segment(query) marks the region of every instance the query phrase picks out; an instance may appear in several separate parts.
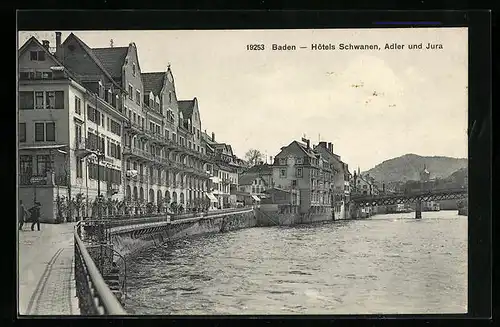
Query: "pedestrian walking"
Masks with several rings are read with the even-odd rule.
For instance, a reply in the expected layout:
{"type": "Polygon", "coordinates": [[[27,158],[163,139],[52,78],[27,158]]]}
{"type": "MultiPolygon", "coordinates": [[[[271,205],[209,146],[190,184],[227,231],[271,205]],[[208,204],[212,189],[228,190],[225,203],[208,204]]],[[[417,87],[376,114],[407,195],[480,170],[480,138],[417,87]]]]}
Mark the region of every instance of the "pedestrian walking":
{"type": "Polygon", "coordinates": [[[28,212],[21,199],[19,202],[19,214],[18,212],[19,218],[19,230],[22,230],[23,228],[24,223],[27,218],[29,213],[28,212]]]}
{"type": "Polygon", "coordinates": [[[34,231],[35,224],[37,227],[38,231],[40,231],[40,208],[41,204],[39,202],[35,202],[35,205],[30,209],[32,225],[31,226],[31,230],[34,231]]]}

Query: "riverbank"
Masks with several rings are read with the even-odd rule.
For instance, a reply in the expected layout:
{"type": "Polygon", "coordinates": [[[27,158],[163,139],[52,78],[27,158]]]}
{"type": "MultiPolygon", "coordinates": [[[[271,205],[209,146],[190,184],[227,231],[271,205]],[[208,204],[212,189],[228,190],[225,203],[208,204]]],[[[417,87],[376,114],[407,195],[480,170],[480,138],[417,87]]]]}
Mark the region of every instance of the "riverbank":
{"type": "Polygon", "coordinates": [[[221,233],[233,230],[257,226],[257,220],[254,209],[250,208],[235,212],[230,212],[190,218],[168,222],[166,221],[147,224],[141,224],[111,228],[110,232],[113,248],[125,258],[129,257],[135,253],[154,246],[161,246],[169,242],[183,238],[199,235],[214,233],[221,233]]]}

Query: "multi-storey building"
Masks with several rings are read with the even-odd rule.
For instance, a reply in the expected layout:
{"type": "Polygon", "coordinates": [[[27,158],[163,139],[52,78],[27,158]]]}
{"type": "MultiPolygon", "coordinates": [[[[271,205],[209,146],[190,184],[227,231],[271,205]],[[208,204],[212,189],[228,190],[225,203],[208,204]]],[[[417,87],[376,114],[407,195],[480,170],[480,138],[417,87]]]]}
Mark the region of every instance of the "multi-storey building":
{"type": "MultiPolygon", "coordinates": [[[[170,67],[164,72],[141,73],[136,46],[133,42],[126,47],[91,48],[72,33],[61,43],[61,33],[56,33],[56,47],[52,53],[47,41],[42,45],[33,37],[19,50],[20,85],[20,117],[19,132],[21,145],[20,154],[20,184],[27,187],[21,191],[21,198],[27,200],[35,187],[28,184],[37,183],[58,191],[65,185],[69,197],[76,192],[83,193],[87,203],[96,197],[98,193],[109,199],[125,199],[130,212],[144,211],[147,202],[152,210],[161,210],[173,202],[186,208],[192,207],[203,201],[208,187],[209,175],[206,170],[212,170],[212,157],[208,155],[201,134],[201,121],[197,99],[177,101],[174,79],[170,67]]],[[[54,191],[41,192],[42,185],[38,186],[29,200],[34,196],[51,198],[42,204],[42,214],[53,217],[48,208],[53,208],[54,191]]]]}
{"type": "Polygon", "coordinates": [[[238,174],[246,168],[246,163],[234,155],[231,145],[224,143],[216,142],[214,133],[209,136],[206,131],[202,133],[202,140],[206,147],[208,153],[214,160],[213,166],[209,167],[210,172],[212,177],[210,178],[211,182],[210,186],[218,202],[218,207],[224,208],[232,205],[236,205],[236,197],[231,197],[231,194],[238,190],[239,180],[238,174]]]}
{"type": "Polygon", "coordinates": [[[317,151],[332,164],[334,172],[334,189],[333,187],[334,195],[334,208],[336,217],[343,219],[348,218],[347,215],[348,211],[346,207],[347,203],[349,203],[350,195],[350,173],[348,169],[348,165],[341,160],[341,157],[333,152],[333,145],[329,142],[320,142],[314,149],[317,151]]]}
{"type": "Polygon", "coordinates": [[[275,156],[273,166],[273,180],[276,187],[287,190],[296,189],[300,190],[300,213],[321,213],[329,211],[332,203],[333,189],[332,191],[334,171],[332,164],[310,146],[310,140],[302,139],[305,144],[294,141],[287,146],[281,148],[281,151],[275,156]]]}
{"type": "MultiPolygon", "coordinates": [[[[56,48],[51,48],[48,41],[41,43],[32,36],[19,50],[19,106],[20,198],[27,203],[36,200],[42,204],[42,218],[47,221],[52,221],[56,216],[55,200],[58,195],[73,199],[82,193],[87,199],[77,211],[68,215],[88,214],[93,199],[100,193],[106,196],[119,198],[123,193],[122,183],[121,140],[122,124],[126,118],[118,110],[122,91],[102,67],[94,66],[88,62],[81,62],[89,68],[84,75],[78,70],[69,69],[67,63],[73,60],[71,51],[65,53],[60,33],[56,33],[56,48]]],[[[70,50],[78,51],[82,45],[74,39],[70,50]]]]}
{"type": "Polygon", "coordinates": [[[239,191],[249,193],[255,195],[263,196],[263,192],[273,186],[273,180],[272,176],[273,172],[272,165],[266,164],[260,164],[252,167],[247,170],[239,175],[239,191]]]}

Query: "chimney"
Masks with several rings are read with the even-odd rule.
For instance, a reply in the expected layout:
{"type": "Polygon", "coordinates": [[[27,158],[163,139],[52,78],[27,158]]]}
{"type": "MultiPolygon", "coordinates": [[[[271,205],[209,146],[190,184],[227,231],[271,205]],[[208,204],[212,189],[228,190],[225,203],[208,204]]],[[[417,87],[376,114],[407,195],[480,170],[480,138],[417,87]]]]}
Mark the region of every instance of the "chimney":
{"type": "Polygon", "coordinates": [[[310,149],[310,141],[308,138],[307,141],[306,139],[307,149],[310,149]]]}
{"type": "Polygon", "coordinates": [[[333,147],[331,142],[329,142],[328,145],[328,149],[332,154],[333,152],[333,147]]]}
{"type": "Polygon", "coordinates": [[[49,50],[50,49],[49,45],[50,47],[50,42],[47,40],[42,40],[42,44],[45,49],[49,50]]]}
{"type": "Polygon", "coordinates": [[[61,32],[56,32],[56,53],[55,53],[57,58],[61,60],[62,55],[61,51],[62,46],[61,39],[61,32]]]}
{"type": "Polygon", "coordinates": [[[215,142],[215,134],[216,133],[212,132],[212,142],[215,142]]]}
{"type": "Polygon", "coordinates": [[[273,162],[273,156],[268,157],[270,158],[270,163],[272,166],[273,162]]]}

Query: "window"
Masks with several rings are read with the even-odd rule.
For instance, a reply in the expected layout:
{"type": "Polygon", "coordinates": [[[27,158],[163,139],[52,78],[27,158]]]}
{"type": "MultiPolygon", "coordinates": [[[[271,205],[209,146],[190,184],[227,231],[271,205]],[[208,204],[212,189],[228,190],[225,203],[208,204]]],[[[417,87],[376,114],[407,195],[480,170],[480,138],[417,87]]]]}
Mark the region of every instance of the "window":
{"type": "Polygon", "coordinates": [[[136,90],[136,103],[140,105],[141,103],[141,94],[139,90],[136,90]]]}
{"type": "Polygon", "coordinates": [[[110,131],[110,120],[109,116],[106,120],[107,122],[107,130],[110,131]]]}
{"type": "Polygon", "coordinates": [[[78,178],[82,178],[83,172],[83,159],[77,159],[76,162],[76,177],[78,178]]]}
{"type": "Polygon", "coordinates": [[[128,95],[130,100],[133,100],[133,86],[129,84],[128,91],[128,95]]]}
{"type": "Polygon", "coordinates": [[[35,92],[35,109],[44,109],[44,92],[38,91],[39,92],[35,92]]]}
{"type": "Polygon", "coordinates": [[[30,51],[30,60],[33,61],[45,61],[45,52],[43,51],[30,51]]]}
{"type": "Polygon", "coordinates": [[[19,123],[19,142],[26,142],[26,123],[19,123]]]}
{"type": "Polygon", "coordinates": [[[64,92],[62,91],[48,91],[50,92],[46,92],[46,109],[64,109],[64,92]]]}
{"type": "Polygon", "coordinates": [[[30,109],[34,109],[34,92],[30,91],[20,91],[19,94],[19,108],[22,110],[30,109]]]}
{"type": "Polygon", "coordinates": [[[132,68],[133,76],[136,76],[136,66],[134,62],[132,68]]]}
{"type": "Polygon", "coordinates": [[[50,141],[55,141],[55,123],[53,122],[38,122],[40,123],[35,123],[35,141],[37,142],[50,141]]]}
{"type": "Polygon", "coordinates": [[[285,178],[286,176],[286,169],[280,169],[280,178],[285,178]]]}
{"type": "Polygon", "coordinates": [[[296,164],[303,164],[304,160],[303,162],[303,157],[299,157],[297,158],[296,159],[296,164]]]}
{"type": "Polygon", "coordinates": [[[303,176],[303,172],[302,168],[297,168],[296,171],[296,175],[298,178],[302,178],[303,176]]]}
{"type": "Polygon", "coordinates": [[[45,124],[43,123],[35,123],[35,141],[38,142],[43,142],[45,139],[45,124]]]}
{"type": "Polygon", "coordinates": [[[279,161],[280,165],[286,165],[287,161],[286,158],[280,158],[279,161]]]}
{"type": "Polygon", "coordinates": [[[172,101],[172,93],[170,90],[169,95],[169,103],[173,102],[172,101]]]}
{"type": "Polygon", "coordinates": [[[75,142],[77,146],[81,143],[82,133],[82,128],[80,124],[75,123],[75,142]]]}
{"type": "Polygon", "coordinates": [[[46,136],[45,140],[48,141],[55,141],[55,123],[53,122],[49,122],[51,123],[46,123],[46,136]]]}
{"type": "Polygon", "coordinates": [[[121,125],[117,122],[111,119],[109,123],[110,123],[110,131],[116,135],[121,136],[121,125]]]}
{"type": "Polygon", "coordinates": [[[32,164],[33,164],[31,155],[21,155],[20,158],[20,172],[21,174],[30,175],[32,174],[32,164]]]}
{"type": "Polygon", "coordinates": [[[89,120],[99,125],[100,123],[101,125],[100,117],[101,119],[101,114],[94,108],[89,105],[87,107],[87,115],[89,120]]]}
{"type": "Polygon", "coordinates": [[[48,171],[52,169],[53,163],[50,156],[48,155],[38,155],[36,156],[37,164],[36,163],[37,172],[36,170],[37,175],[45,175],[48,171]]]}
{"type": "Polygon", "coordinates": [[[81,115],[81,99],[76,96],[75,97],[75,112],[76,114],[81,115]]]}

